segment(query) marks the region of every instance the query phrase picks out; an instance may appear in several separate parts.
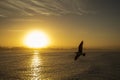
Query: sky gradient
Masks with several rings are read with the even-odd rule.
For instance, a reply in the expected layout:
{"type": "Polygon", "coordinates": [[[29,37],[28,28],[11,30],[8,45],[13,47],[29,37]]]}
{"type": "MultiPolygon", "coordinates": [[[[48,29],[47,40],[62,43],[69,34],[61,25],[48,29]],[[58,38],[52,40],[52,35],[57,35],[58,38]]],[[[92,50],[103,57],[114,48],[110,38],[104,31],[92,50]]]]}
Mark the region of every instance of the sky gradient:
{"type": "Polygon", "coordinates": [[[30,31],[35,30],[39,30],[45,32],[49,37],[51,42],[50,47],[69,47],[69,48],[78,46],[78,45],[82,39],[86,45],[83,45],[87,48],[120,48],[120,4],[119,6],[120,1],[118,0],[0,0],[0,46],[6,46],[10,47],[19,46],[24,46],[23,41],[25,35],[30,31]]]}

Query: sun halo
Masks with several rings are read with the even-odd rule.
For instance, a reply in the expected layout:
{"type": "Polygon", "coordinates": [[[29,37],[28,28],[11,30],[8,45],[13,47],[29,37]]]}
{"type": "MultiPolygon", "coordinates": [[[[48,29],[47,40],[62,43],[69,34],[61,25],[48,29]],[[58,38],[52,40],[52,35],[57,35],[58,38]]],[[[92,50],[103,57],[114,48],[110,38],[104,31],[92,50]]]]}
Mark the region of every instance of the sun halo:
{"type": "Polygon", "coordinates": [[[24,43],[27,47],[32,48],[43,48],[47,46],[48,46],[49,41],[47,35],[44,33],[40,31],[33,31],[31,32],[30,32],[25,36],[24,43]]]}

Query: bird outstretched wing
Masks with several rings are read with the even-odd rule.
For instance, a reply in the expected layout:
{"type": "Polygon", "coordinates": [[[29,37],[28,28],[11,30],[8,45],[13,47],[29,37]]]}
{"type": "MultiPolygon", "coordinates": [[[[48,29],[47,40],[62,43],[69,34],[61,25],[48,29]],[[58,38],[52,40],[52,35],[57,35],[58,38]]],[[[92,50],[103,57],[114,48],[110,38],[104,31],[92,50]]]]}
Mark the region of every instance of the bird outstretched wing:
{"type": "Polygon", "coordinates": [[[76,54],[75,58],[73,59],[76,60],[78,59],[80,55],[76,54]]]}
{"type": "Polygon", "coordinates": [[[83,51],[83,42],[82,40],[78,48],[78,52],[82,53],[83,51]]]}

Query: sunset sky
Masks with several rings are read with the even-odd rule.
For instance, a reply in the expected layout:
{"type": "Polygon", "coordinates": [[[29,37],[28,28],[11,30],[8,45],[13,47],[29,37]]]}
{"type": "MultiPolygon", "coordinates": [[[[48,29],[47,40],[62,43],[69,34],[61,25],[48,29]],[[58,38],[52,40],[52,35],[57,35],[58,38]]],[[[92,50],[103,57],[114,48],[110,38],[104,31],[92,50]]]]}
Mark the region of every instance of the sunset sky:
{"type": "Polygon", "coordinates": [[[74,47],[78,46],[78,45],[82,39],[83,40],[86,48],[120,48],[120,1],[118,0],[0,0],[0,46],[13,47],[18,46],[26,46],[23,42],[26,35],[31,31],[38,30],[44,32],[48,37],[50,41],[49,47],[71,48],[74,47]]]}

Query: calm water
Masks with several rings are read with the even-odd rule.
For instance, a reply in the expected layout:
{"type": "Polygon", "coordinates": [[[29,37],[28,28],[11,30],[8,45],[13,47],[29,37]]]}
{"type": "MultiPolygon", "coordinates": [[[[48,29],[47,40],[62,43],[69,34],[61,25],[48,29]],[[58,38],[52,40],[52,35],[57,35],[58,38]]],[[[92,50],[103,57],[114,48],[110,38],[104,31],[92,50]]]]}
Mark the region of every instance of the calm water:
{"type": "Polygon", "coordinates": [[[119,76],[120,72],[120,54],[117,52],[110,52],[112,53],[104,52],[88,52],[86,57],[80,56],[80,58],[76,61],[74,61],[74,56],[76,55],[72,52],[53,52],[29,51],[0,51],[0,80],[89,80],[119,80],[120,78],[119,76]]]}

